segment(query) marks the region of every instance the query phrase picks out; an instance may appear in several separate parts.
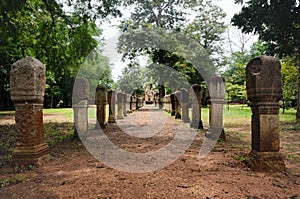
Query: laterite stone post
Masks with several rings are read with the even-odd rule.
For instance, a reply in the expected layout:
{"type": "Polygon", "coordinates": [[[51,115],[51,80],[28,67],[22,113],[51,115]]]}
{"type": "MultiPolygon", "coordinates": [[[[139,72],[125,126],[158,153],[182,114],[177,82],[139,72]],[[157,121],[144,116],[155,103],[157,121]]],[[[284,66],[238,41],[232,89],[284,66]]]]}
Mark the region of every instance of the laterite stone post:
{"type": "Polygon", "coordinates": [[[170,97],[171,109],[171,116],[175,116],[175,97],[176,97],[174,93],[172,93],[171,95],[170,93],[170,97]]]}
{"type": "Polygon", "coordinates": [[[181,93],[180,91],[176,91],[174,94],[174,98],[175,110],[175,119],[181,119],[181,104],[180,106],[181,93]]]}
{"type": "Polygon", "coordinates": [[[125,93],[123,93],[122,96],[123,97],[122,104],[123,115],[126,116],[127,116],[127,94],[125,93]]]}
{"type": "Polygon", "coordinates": [[[116,116],[115,118],[116,112],[116,108],[115,110],[116,104],[116,92],[115,90],[111,90],[108,92],[108,96],[109,110],[109,114],[108,123],[116,123],[116,116]]]}
{"type": "Polygon", "coordinates": [[[106,125],[106,106],[108,103],[108,93],[106,89],[103,85],[98,85],[96,89],[95,98],[95,102],[97,109],[97,120],[95,128],[97,129],[102,128],[102,129],[106,127],[107,123],[106,125]]]}
{"type": "Polygon", "coordinates": [[[192,128],[199,129],[203,129],[203,123],[201,119],[201,109],[202,91],[201,86],[197,84],[193,84],[192,87],[192,120],[190,126],[192,128]]]}
{"type": "Polygon", "coordinates": [[[252,130],[252,150],[248,157],[247,162],[251,169],[257,171],[283,171],[285,168],[284,159],[279,151],[280,147],[279,132],[279,107],[280,109],[279,101],[282,96],[282,82],[281,65],[279,60],[273,57],[267,56],[261,56],[253,59],[246,65],[246,85],[248,98],[251,104],[252,116],[252,120],[251,124],[252,130]]]}
{"type": "Polygon", "coordinates": [[[86,133],[88,130],[88,106],[89,86],[89,81],[85,78],[76,78],[74,82],[73,88],[72,101],[72,105],[74,116],[74,135],[78,137],[78,133],[86,133]]]}
{"type": "Polygon", "coordinates": [[[187,90],[188,89],[183,89],[185,88],[181,89],[181,96],[182,112],[182,119],[184,123],[188,123],[190,122],[189,113],[188,103],[189,101],[189,94],[187,90]]]}
{"type": "Polygon", "coordinates": [[[117,119],[124,119],[123,108],[123,93],[119,92],[117,94],[117,108],[118,110],[117,119]]]}
{"type": "Polygon", "coordinates": [[[212,136],[218,135],[221,131],[220,137],[218,137],[224,140],[226,139],[223,127],[223,106],[225,102],[225,83],[224,79],[218,76],[216,76],[211,78],[207,81],[209,96],[209,104],[210,102],[209,111],[209,128],[208,133],[212,136]]]}
{"type": "Polygon", "coordinates": [[[14,103],[15,107],[16,137],[16,146],[13,152],[12,159],[13,166],[23,166],[27,167],[30,165],[38,166],[49,159],[49,150],[48,146],[44,141],[43,112],[43,105],[46,81],[46,71],[44,65],[38,60],[32,57],[27,57],[15,62],[12,66],[10,73],[11,98],[14,103]]]}

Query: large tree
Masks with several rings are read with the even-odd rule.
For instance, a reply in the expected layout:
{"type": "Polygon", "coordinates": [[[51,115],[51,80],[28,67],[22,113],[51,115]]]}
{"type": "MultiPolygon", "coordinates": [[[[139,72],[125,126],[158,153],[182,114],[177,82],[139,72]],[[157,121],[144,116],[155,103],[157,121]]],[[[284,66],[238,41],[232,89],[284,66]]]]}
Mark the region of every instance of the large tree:
{"type": "Polygon", "coordinates": [[[272,55],[276,55],[282,57],[289,55],[298,57],[298,101],[296,119],[298,123],[300,120],[300,53],[300,6],[298,0],[251,0],[244,2],[241,0],[236,0],[236,3],[242,3],[243,5],[241,12],[233,17],[232,21],[234,25],[242,29],[243,32],[248,33],[253,32],[259,34],[260,39],[268,43],[267,50],[268,54],[272,55]]]}
{"type": "Polygon", "coordinates": [[[92,36],[99,35],[101,32],[96,28],[95,21],[96,17],[102,18],[108,16],[109,14],[118,15],[119,13],[115,6],[118,1],[98,1],[95,3],[91,0],[78,0],[74,1],[66,0],[61,1],[55,0],[1,0],[0,3],[0,68],[0,108],[4,108],[10,106],[9,99],[9,73],[12,63],[24,57],[31,56],[35,57],[40,60],[45,64],[47,72],[47,82],[46,97],[59,99],[63,100],[65,105],[70,105],[71,89],[71,83],[84,59],[89,53],[93,49],[98,45],[98,41],[92,36]]]}
{"type": "MultiPolygon", "coordinates": [[[[121,27],[123,31],[120,41],[120,50],[124,55],[125,58],[135,61],[135,57],[142,55],[147,55],[152,62],[149,66],[158,70],[160,79],[166,79],[164,75],[170,76],[162,66],[163,65],[176,70],[191,83],[199,83],[204,80],[198,72],[186,57],[190,58],[191,54],[187,54],[183,57],[184,53],[180,53],[176,50],[172,51],[167,48],[173,45],[171,43],[179,45],[172,49],[184,48],[183,46],[179,46],[182,41],[189,42],[188,39],[192,40],[206,50],[205,55],[213,55],[220,51],[218,46],[221,39],[220,35],[225,31],[225,27],[224,23],[220,21],[225,14],[216,6],[212,6],[211,1],[207,0],[202,0],[198,1],[194,0],[185,1],[177,0],[136,1],[128,0],[126,5],[135,5],[134,9],[129,20],[124,21],[121,27]],[[182,35],[176,38],[164,33],[182,35]],[[158,30],[156,35],[151,32],[146,30],[158,30]],[[193,15],[198,15],[193,21],[193,15]],[[137,48],[137,46],[144,46],[144,48],[137,48]],[[165,32],[160,34],[162,28],[165,32]],[[138,35],[136,38],[131,35],[138,35]],[[156,44],[154,40],[158,41],[156,44]],[[129,44],[131,42],[134,44],[129,44]]],[[[212,73],[216,71],[216,67],[210,67],[203,68],[203,73],[212,73]]]]}

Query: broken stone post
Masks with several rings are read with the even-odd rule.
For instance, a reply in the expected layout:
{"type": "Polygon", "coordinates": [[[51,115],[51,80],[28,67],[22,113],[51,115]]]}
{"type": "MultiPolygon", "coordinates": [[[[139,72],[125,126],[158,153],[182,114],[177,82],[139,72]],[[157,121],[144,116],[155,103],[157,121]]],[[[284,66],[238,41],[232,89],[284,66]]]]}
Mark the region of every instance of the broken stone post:
{"type": "Polygon", "coordinates": [[[182,119],[184,123],[188,123],[190,122],[189,113],[189,109],[188,105],[189,99],[189,94],[187,90],[187,89],[182,88],[184,89],[181,89],[181,96],[182,112],[182,119]]]}
{"type": "Polygon", "coordinates": [[[253,59],[246,65],[246,85],[248,98],[251,104],[252,114],[252,120],[251,124],[252,130],[252,150],[247,161],[247,163],[253,171],[283,171],[285,168],[284,159],[279,151],[280,147],[279,132],[279,107],[280,109],[279,101],[282,95],[282,82],[281,65],[278,59],[268,56],[261,56],[253,59]]]}
{"type": "Polygon", "coordinates": [[[97,120],[95,128],[97,129],[102,128],[102,129],[106,127],[106,106],[108,102],[108,94],[106,88],[102,85],[98,85],[96,88],[95,98],[95,102],[97,109],[97,120]]]}
{"type": "Polygon", "coordinates": [[[181,119],[181,111],[180,100],[178,99],[181,99],[181,93],[180,91],[176,91],[174,94],[174,98],[175,110],[175,119],[181,119]]]}
{"type": "Polygon", "coordinates": [[[218,76],[216,76],[209,79],[207,85],[208,83],[208,90],[210,99],[209,100],[210,105],[209,110],[209,124],[208,137],[218,135],[221,133],[219,138],[225,140],[225,135],[223,127],[223,106],[225,102],[225,83],[224,79],[218,76]]]}
{"type": "Polygon", "coordinates": [[[118,107],[117,105],[118,110],[117,119],[124,119],[123,108],[123,93],[118,92],[117,95],[117,101],[118,107]]]}
{"type": "Polygon", "coordinates": [[[15,166],[26,166],[33,165],[38,166],[49,159],[49,151],[48,146],[44,141],[43,114],[42,110],[43,108],[44,95],[46,82],[46,74],[44,65],[38,60],[32,57],[27,57],[15,62],[12,66],[10,73],[11,100],[13,101],[15,106],[16,138],[16,146],[13,152],[12,159],[12,164],[15,166]]]}
{"type": "Polygon", "coordinates": [[[109,114],[108,123],[116,123],[116,119],[115,115],[116,111],[115,112],[116,102],[116,92],[115,90],[111,90],[108,92],[108,96],[109,110],[109,114]]]}
{"type": "Polygon", "coordinates": [[[201,107],[202,91],[201,86],[197,84],[193,84],[192,87],[192,120],[190,126],[192,128],[199,129],[203,129],[203,123],[201,119],[201,107]]]}
{"type": "Polygon", "coordinates": [[[74,136],[78,138],[78,133],[86,133],[88,130],[88,105],[89,85],[89,81],[85,78],[76,78],[74,82],[73,88],[72,101],[72,105],[74,116],[74,136]]]}

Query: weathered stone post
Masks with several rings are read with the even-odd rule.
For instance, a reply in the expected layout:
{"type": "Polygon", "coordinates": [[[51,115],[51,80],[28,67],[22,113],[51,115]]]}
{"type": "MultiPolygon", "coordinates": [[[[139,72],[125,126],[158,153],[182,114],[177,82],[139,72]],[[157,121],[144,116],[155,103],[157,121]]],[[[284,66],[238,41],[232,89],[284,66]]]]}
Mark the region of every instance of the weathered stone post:
{"type": "Polygon", "coordinates": [[[31,57],[27,57],[15,62],[12,66],[10,74],[11,98],[15,105],[16,138],[16,146],[13,152],[12,161],[14,166],[21,165],[25,166],[34,165],[38,166],[49,159],[49,151],[48,146],[44,141],[43,114],[42,110],[43,106],[44,96],[46,81],[46,74],[44,65],[38,60],[31,57]]]}
{"type": "Polygon", "coordinates": [[[131,106],[133,111],[137,110],[136,109],[136,96],[132,96],[132,101],[131,106]]]}
{"type": "Polygon", "coordinates": [[[175,116],[175,97],[176,97],[173,92],[172,94],[171,92],[170,96],[171,110],[171,116],[175,116]]]}
{"type": "Polygon", "coordinates": [[[131,106],[131,95],[130,94],[126,94],[126,106],[127,114],[128,114],[132,113],[131,106]]]}
{"type": "Polygon", "coordinates": [[[181,93],[180,91],[176,91],[174,94],[174,98],[175,110],[175,119],[181,119],[181,111],[180,100],[178,99],[181,99],[181,93]]]}
{"type": "Polygon", "coordinates": [[[115,90],[111,90],[108,92],[108,96],[109,110],[109,114],[108,123],[116,123],[116,119],[115,115],[116,111],[115,112],[116,102],[116,92],[115,90]]]}
{"type": "Polygon", "coordinates": [[[117,105],[118,110],[117,119],[124,119],[123,108],[123,93],[119,92],[117,94],[117,101],[118,107],[117,105]]]}
{"type": "Polygon", "coordinates": [[[122,93],[123,100],[122,101],[122,105],[123,115],[126,116],[127,116],[127,94],[126,93],[122,93]]]}
{"type": "Polygon", "coordinates": [[[197,84],[193,84],[192,87],[192,120],[190,126],[192,128],[199,129],[203,129],[203,123],[201,119],[201,107],[202,91],[201,86],[197,84]]]}
{"type": "Polygon", "coordinates": [[[164,82],[162,82],[159,88],[159,109],[162,109],[163,107],[163,98],[165,95],[165,89],[164,82]]]}
{"type": "Polygon", "coordinates": [[[106,88],[102,85],[98,85],[96,89],[95,96],[95,103],[97,107],[97,120],[95,128],[97,129],[102,128],[102,129],[106,127],[106,106],[108,102],[108,94],[106,88]]]}
{"type": "Polygon", "coordinates": [[[84,133],[88,131],[88,105],[89,85],[89,81],[85,78],[76,78],[74,82],[73,88],[72,101],[72,105],[74,116],[74,134],[77,138],[78,135],[78,131],[80,133],[84,133]]]}
{"type": "Polygon", "coordinates": [[[225,140],[225,135],[223,127],[223,106],[225,102],[225,83],[224,79],[218,76],[217,76],[210,78],[207,83],[208,85],[208,90],[210,98],[209,101],[210,105],[209,110],[209,128],[208,133],[213,136],[218,133],[221,132],[220,138],[225,140]]]}
{"type": "Polygon", "coordinates": [[[252,149],[247,162],[252,170],[261,171],[266,171],[270,170],[275,171],[282,171],[285,169],[284,158],[279,152],[280,147],[279,132],[279,107],[280,109],[279,101],[282,95],[282,82],[281,65],[278,59],[268,56],[261,56],[253,59],[247,64],[246,71],[246,76],[247,80],[246,83],[248,99],[251,103],[252,115],[252,120],[251,124],[252,130],[252,149]]]}
{"type": "Polygon", "coordinates": [[[188,123],[190,122],[189,113],[189,109],[188,105],[189,99],[189,94],[187,90],[188,89],[183,89],[185,88],[181,89],[181,96],[182,112],[182,119],[184,123],[188,123]]]}

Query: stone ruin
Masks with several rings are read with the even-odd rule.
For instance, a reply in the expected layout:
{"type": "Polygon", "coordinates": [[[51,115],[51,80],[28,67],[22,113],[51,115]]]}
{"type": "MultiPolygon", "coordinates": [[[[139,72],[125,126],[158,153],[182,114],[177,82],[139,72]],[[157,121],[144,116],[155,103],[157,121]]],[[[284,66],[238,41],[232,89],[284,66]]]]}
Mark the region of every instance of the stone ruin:
{"type": "Polygon", "coordinates": [[[15,107],[16,137],[16,146],[13,152],[12,160],[13,166],[26,166],[33,165],[37,166],[48,160],[49,160],[49,149],[44,140],[43,113],[43,105],[46,81],[46,73],[45,66],[38,60],[31,57],[27,57],[15,62],[12,66],[10,73],[11,98],[14,103],[15,107]]]}
{"type": "Polygon", "coordinates": [[[285,168],[284,159],[279,151],[280,147],[279,132],[279,107],[280,109],[279,101],[282,95],[282,82],[281,65],[278,59],[268,56],[261,56],[253,59],[246,65],[246,83],[248,99],[251,103],[252,117],[251,125],[252,131],[252,150],[248,157],[247,163],[252,170],[259,171],[283,171],[285,168]]]}

